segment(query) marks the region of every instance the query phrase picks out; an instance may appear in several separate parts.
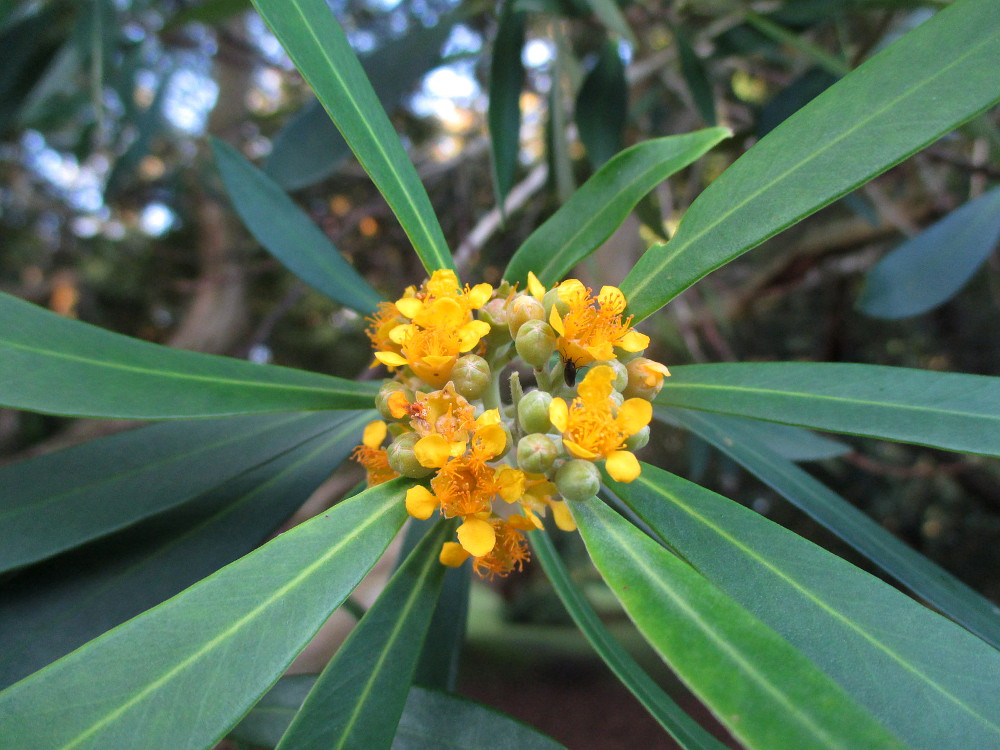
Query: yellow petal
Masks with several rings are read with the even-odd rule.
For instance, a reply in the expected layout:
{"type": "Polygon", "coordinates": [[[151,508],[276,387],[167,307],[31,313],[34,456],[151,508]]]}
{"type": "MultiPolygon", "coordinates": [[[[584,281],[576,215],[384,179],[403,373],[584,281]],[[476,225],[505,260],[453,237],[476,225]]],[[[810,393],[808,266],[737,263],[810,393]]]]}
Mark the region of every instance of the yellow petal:
{"type": "Polygon", "coordinates": [[[396,301],[395,305],[398,311],[404,316],[409,319],[416,317],[422,310],[424,306],[423,301],[415,297],[405,297],[396,301]]]}
{"type": "Polygon", "coordinates": [[[458,328],[466,319],[466,310],[452,297],[443,297],[433,301],[429,309],[425,310],[419,321],[422,325],[443,328],[458,328]]]}
{"type": "Polygon", "coordinates": [[[631,435],[637,432],[650,423],[652,416],[652,406],[650,402],[640,398],[632,398],[625,401],[619,408],[617,417],[619,429],[627,435],[631,435]]]}
{"type": "Polygon", "coordinates": [[[470,557],[469,553],[464,550],[461,545],[455,542],[445,542],[442,547],[439,557],[439,562],[444,565],[450,567],[459,567],[470,557]]]}
{"type": "Polygon", "coordinates": [[[413,517],[423,520],[429,519],[438,507],[438,500],[428,489],[420,485],[417,485],[407,490],[405,499],[405,503],[408,514],[413,517]]]}
{"type": "Polygon", "coordinates": [[[563,501],[554,501],[551,504],[553,518],[558,528],[564,531],[570,532],[575,531],[577,527],[567,503],[563,501]]]}
{"type": "Polygon", "coordinates": [[[408,365],[408,360],[398,353],[387,351],[379,351],[374,354],[376,359],[386,365],[397,367],[408,365]]]}
{"type": "Polygon", "coordinates": [[[499,493],[502,499],[506,502],[511,503],[520,499],[524,493],[524,473],[519,470],[511,468],[504,468],[499,473],[497,478],[500,486],[499,493]]]}
{"type": "Polygon", "coordinates": [[[639,463],[634,454],[628,451],[614,451],[607,458],[605,466],[608,472],[616,481],[625,482],[630,482],[637,478],[641,472],[641,468],[639,463]]]}
{"type": "Polygon", "coordinates": [[[484,321],[474,320],[463,325],[458,329],[459,341],[459,351],[463,353],[469,351],[477,346],[481,338],[491,331],[489,324],[484,321]]]}
{"type": "Polygon", "coordinates": [[[564,399],[558,397],[553,399],[549,406],[548,413],[549,419],[553,426],[561,432],[565,432],[568,425],[568,406],[564,399]]]}
{"type": "Polygon", "coordinates": [[[421,466],[429,468],[441,468],[451,456],[451,444],[444,436],[435,433],[421,438],[413,445],[414,454],[421,466]]]}
{"type": "Polygon", "coordinates": [[[524,515],[531,523],[534,527],[540,530],[544,530],[544,525],[542,521],[535,512],[529,509],[524,508],[524,515]]]}
{"type": "Polygon", "coordinates": [[[598,301],[603,311],[611,311],[619,315],[626,308],[626,300],[624,295],[617,287],[611,286],[603,286],[598,296],[598,301]]]}
{"type": "Polygon", "coordinates": [[[499,425],[501,421],[499,409],[491,409],[483,412],[476,420],[477,428],[489,425],[499,425]]]}
{"type": "Polygon", "coordinates": [[[564,438],[563,443],[569,453],[575,457],[587,460],[593,460],[599,457],[599,454],[582,446],[575,442],[564,438]]]}
{"type": "Polygon", "coordinates": [[[387,426],[385,422],[381,420],[371,421],[364,429],[362,443],[369,448],[378,448],[386,437],[387,431],[387,426]]]}
{"type": "Polygon", "coordinates": [[[476,284],[467,294],[471,309],[477,309],[483,306],[492,296],[493,290],[492,286],[486,283],[476,284]]]}
{"type": "Polygon", "coordinates": [[[590,369],[578,387],[579,396],[586,402],[600,402],[609,398],[613,390],[613,382],[615,378],[614,370],[609,365],[599,365],[590,369]]]}
{"type": "Polygon", "coordinates": [[[528,289],[532,296],[541,301],[546,291],[545,287],[533,272],[529,270],[527,283],[528,289]]]}
{"type": "Polygon", "coordinates": [[[618,340],[615,345],[628,352],[638,352],[643,350],[649,346],[650,340],[648,336],[632,329],[618,340]]]}
{"type": "Polygon", "coordinates": [[[507,518],[506,521],[508,526],[523,531],[532,531],[537,528],[542,529],[543,525],[540,519],[530,510],[526,510],[524,515],[514,514],[507,518]]]}
{"type": "Polygon", "coordinates": [[[389,395],[386,403],[392,416],[396,419],[401,419],[409,414],[409,409],[410,405],[403,391],[395,391],[389,395]]]}
{"type": "Polygon", "coordinates": [[[459,281],[455,271],[448,269],[439,269],[433,273],[427,284],[427,290],[433,295],[437,297],[453,294],[459,290],[459,281]]]}
{"type": "Polygon", "coordinates": [[[415,326],[411,324],[400,324],[390,330],[388,336],[390,340],[397,344],[405,345],[417,330],[415,326]]]}
{"type": "Polygon", "coordinates": [[[420,361],[429,368],[436,370],[442,369],[452,364],[456,358],[455,356],[445,355],[429,355],[422,357],[420,361]]]}
{"type": "Polygon", "coordinates": [[[490,458],[494,457],[502,453],[506,445],[506,435],[502,427],[497,424],[489,424],[476,429],[472,440],[473,444],[473,450],[480,454],[490,458]]]}
{"type": "Polygon", "coordinates": [[[556,306],[554,304],[550,311],[549,322],[552,328],[561,336],[565,334],[565,327],[556,306]]]}
{"type": "Polygon", "coordinates": [[[495,545],[496,539],[495,531],[492,525],[486,521],[473,517],[467,517],[457,531],[457,536],[462,547],[470,554],[477,557],[483,556],[489,553],[495,545]]]}
{"type": "Polygon", "coordinates": [[[558,285],[558,296],[561,301],[571,305],[581,299],[586,297],[587,289],[583,283],[576,279],[566,279],[558,285]]]}

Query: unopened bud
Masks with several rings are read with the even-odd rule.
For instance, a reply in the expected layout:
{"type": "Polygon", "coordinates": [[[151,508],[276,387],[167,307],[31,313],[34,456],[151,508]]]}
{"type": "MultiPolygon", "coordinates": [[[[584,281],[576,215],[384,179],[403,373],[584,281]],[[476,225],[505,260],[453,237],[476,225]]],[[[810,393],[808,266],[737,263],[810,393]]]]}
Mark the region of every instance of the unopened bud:
{"type": "Polygon", "coordinates": [[[545,311],[541,302],[530,295],[525,294],[513,298],[507,308],[507,322],[512,337],[516,337],[519,330],[524,323],[530,320],[545,320],[545,311]]]}
{"type": "Polygon", "coordinates": [[[625,440],[625,448],[630,451],[635,451],[644,447],[648,444],[650,437],[650,430],[649,426],[645,426],[625,440]]]}
{"type": "Polygon", "coordinates": [[[561,316],[566,314],[569,310],[569,304],[563,301],[559,296],[558,287],[554,287],[546,292],[542,300],[546,320],[548,320],[553,306],[555,306],[561,316]]]}
{"type": "Polygon", "coordinates": [[[601,482],[600,472],[593,462],[581,459],[575,459],[567,462],[557,470],[554,480],[557,488],[564,499],[571,501],[581,501],[594,497],[598,493],[601,482]]]}
{"type": "Polygon", "coordinates": [[[434,468],[425,467],[417,460],[414,450],[414,445],[421,438],[416,432],[408,432],[397,437],[387,450],[388,461],[391,468],[400,475],[413,478],[419,478],[427,476],[433,472],[434,468]]]}
{"type": "Polygon", "coordinates": [[[481,356],[469,354],[458,359],[451,373],[451,378],[458,393],[465,398],[471,401],[480,398],[489,386],[491,381],[491,373],[488,363],[481,356]]]}
{"type": "Polygon", "coordinates": [[[515,343],[516,350],[523,360],[532,366],[540,368],[548,361],[556,347],[556,335],[550,325],[541,320],[529,320],[520,327],[515,343]]]}
{"type": "Polygon", "coordinates": [[[486,322],[493,328],[505,327],[507,323],[507,317],[506,300],[495,298],[486,303],[478,312],[478,317],[486,322]]]}
{"type": "Polygon", "coordinates": [[[527,435],[518,442],[517,451],[517,464],[523,470],[531,473],[544,474],[551,468],[558,454],[558,448],[552,440],[543,434],[536,433],[527,435]]]}
{"type": "Polygon", "coordinates": [[[627,363],[626,368],[628,375],[628,384],[623,392],[626,397],[631,398],[636,397],[652,401],[662,388],[664,380],[669,374],[668,369],[660,363],[644,357],[637,357],[627,363]]]}
{"type": "Polygon", "coordinates": [[[396,418],[392,414],[388,401],[391,395],[396,392],[406,392],[406,388],[398,381],[390,380],[384,382],[376,396],[375,401],[376,408],[382,417],[387,420],[392,420],[396,418]]]}
{"type": "Polygon", "coordinates": [[[537,390],[528,392],[518,401],[517,412],[519,424],[527,433],[545,433],[551,429],[551,423],[549,417],[549,406],[552,401],[552,396],[548,392],[537,390]]]}

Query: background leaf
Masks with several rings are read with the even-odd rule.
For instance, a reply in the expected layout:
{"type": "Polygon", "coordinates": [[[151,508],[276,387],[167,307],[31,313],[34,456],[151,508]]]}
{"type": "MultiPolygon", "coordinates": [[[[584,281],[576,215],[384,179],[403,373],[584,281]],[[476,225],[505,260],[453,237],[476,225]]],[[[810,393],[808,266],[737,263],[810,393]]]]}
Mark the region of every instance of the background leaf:
{"type": "Polygon", "coordinates": [[[391,207],[428,272],[443,268],[453,268],[453,262],[437,218],[418,176],[349,43],[342,29],[323,0],[254,0],[254,4],[326,109],[363,167],[391,207]]]}
{"type": "Polygon", "coordinates": [[[1000,378],[974,375],[857,364],[788,362],[784,363],[734,363],[676,366],[654,403],[749,417],[828,431],[868,436],[952,450],[1000,456],[1000,378]]]}
{"type": "Polygon", "coordinates": [[[922,314],[942,304],[957,294],[992,253],[1000,239],[1000,187],[996,187],[952,212],[929,228],[898,246],[884,257],[867,275],[865,288],[858,302],[858,310],[875,318],[896,319],[922,314]]]}
{"type": "MultiPolygon", "coordinates": [[[[0,688],[17,681],[143,611],[163,601],[255,548],[298,508],[358,442],[361,427],[371,416],[346,414],[324,419],[325,429],[288,450],[184,504],[83,549],[9,576],[0,587],[0,688]]],[[[172,481],[162,480],[168,488],[184,475],[179,470],[172,481]]],[[[154,492],[160,487],[151,481],[145,490],[154,492]]]]}
{"type": "Polygon", "coordinates": [[[575,119],[580,139],[585,147],[589,161],[596,170],[622,149],[624,144],[624,133],[628,112],[628,86],[625,75],[625,68],[620,56],[617,42],[607,41],[601,49],[594,67],[587,74],[577,95],[575,110],[575,119]]]}
{"type": "Polygon", "coordinates": [[[234,207],[247,228],[263,247],[300,278],[335,301],[364,315],[374,314],[381,297],[341,254],[328,238],[276,183],[247,161],[240,153],[224,142],[213,138],[210,142],[219,172],[234,207]]]}
{"type": "Polygon", "coordinates": [[[880,724],[794,647],[683,562],[604,505],[599,499],[570,503],[592,560],[641,632],[677,674],[747,748],[888,748],[903,747],[880,724]]]}
{"type": "Polygon", "coordinates": [[[570,200],[528,237],[512,258],[503,277],[512,282],[526,282],[528,271],[533,271],[543,284],[549,286],[558,282],[577,263],[598,248],[620,225],[642,197],[670,175],[692,163],[732,132],[724,128],[712,128],[693,133],[650,140],[629,148],[615,156],[574,193],[570,200]]]}
{"type": "Polygon", "coordinates": [[[706,125],[711,126],[717,125],[717,118],[715,110],[715,99],[710,81],[704,63],[692,47],[687,31],[683,27],[675,26],[671,28],[676,43],[681,73],[690,92],[693,101],[699,113],[706,125]]]}
{"type": "Polygon", "coordinates": [[[698,279],[869,180],[1000,100],[1000,88],[993,73],[1000,65],[1000,19],[991,0],[958,0],[835,84],[758,143],[711,184],[689,208],[670,243],[649,248],[621,285],[637,321],[647,317],[698,279]]]}
{"type": "Polygon", "coordinates": [[[491,58],[490,69],[488,121],[492,153],[493,177],[497,203],[502,207],[513,184],[518,164],[521,120],[520,99],[525,79],[522,52],[525,40],[525,13],[514,9],[514,0],[506,0],[501,10],[491,58]]]}
{"type": "MultiPolygon", "coordinates": [[[[1000,697],[993,686],[1000,664],[1000,652],[870,575],[736,503],[654,467],[643,465],[642,475],[628,486],[610,480],[609,485],[665,544],[727,594],[790,641],[911,747],[933,749],[995,746],[1000,738],[1000,697]]],[[[850,747],[882,747],[877,743],[857,742],[850,747]]]]}
{"type": "Polygon", "coordinates": [[[299,526],[154,609],[122,625],[38,673],[0,692],[0,736],[19,750],[70,748],[101,750],[140,743],[147,750],[175,750],[179,747],[209,747],[230,729],[279,676],[336,607],[347,597],[389,544],[407,516],[401,497],[407,483],[396,480],[372,489],[299,526]],[[100,675],[101,690],[92,690],[94,675],[100,675]]]}
{"type": "Polygon", "coordinates": [[[378,386],[374,383],[357,383],[330,376],[164,347],[130,338],[61,316],[0,292],[0,405],[52,414],[139,419],[169,419],[299,410],[369,408],[378,386]]]}

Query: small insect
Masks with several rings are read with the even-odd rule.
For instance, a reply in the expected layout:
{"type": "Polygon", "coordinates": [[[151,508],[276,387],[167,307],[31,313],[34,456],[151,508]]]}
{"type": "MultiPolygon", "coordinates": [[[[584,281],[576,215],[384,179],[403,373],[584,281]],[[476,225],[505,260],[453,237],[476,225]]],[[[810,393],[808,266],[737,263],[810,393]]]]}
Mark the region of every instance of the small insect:
{"type": "Polygon", "coordinates": [[[574,387],[575,385],[577,373],[577,365],[573,359],[568,358],[564,360],[564,378],[565,382],[568,387],[574,387]]]}

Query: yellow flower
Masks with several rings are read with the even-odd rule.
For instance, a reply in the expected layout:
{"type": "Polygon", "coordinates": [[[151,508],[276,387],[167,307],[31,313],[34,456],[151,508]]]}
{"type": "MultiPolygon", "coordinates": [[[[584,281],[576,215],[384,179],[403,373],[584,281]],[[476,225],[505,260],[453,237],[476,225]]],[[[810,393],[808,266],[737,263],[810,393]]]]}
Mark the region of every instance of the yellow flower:
{"type": "Polygon", "coordinates": [[[571,360],[578,368],[596,361],[610,360],[615,357],[614,346],[629,352],[639,352],[649,345],[649,337],[630,328],[631,317],[623,321],[622,316],[626,306],[625,297],[617,287],[604,286],[597,297],[578,280],[571,279],[561,283],[558,287],[559,300],[569,307],[565,315],[560,315],[557,306],[553,305],[548,322],[558,334],[557,349],[564,360],[571,360]]]}
{"type": "Polygon", "coordinates": [[[381,484],[399,476],[389,465],[387,453],[381,445],[387,434],[387,428],[385,423],[381,421],[373,421],[364,428],[362,444],[355,449],[351,457],[365,468],[367,486],[371,487],[381,484]]]}
{"type": "Polygon", "coordinates": [[[537,300],[542,301],[546,291],[545,287],[535,275],[533,272],[529,271],[527,285],[529,293],[537,300]]]}
{"type": "Polygon", "coordinates": [[[528,560],[530,556],[524,534],[512,523],[498,518],[494,518],[487,522],[491,525],[495,540],[494,544],[487,554],[473,556],[473,566],[476,573],[481,577],[491,580],[496,576],[504,577],[514,570],[522,570],[524,562],[528,560]]]}
{"type": "Polygon", "coordinates": [[[520,503],[525,518],[537,529],[545,529],[540,516],[545,517],[547,509],[551,508],[554,521],[559,529],[569,532],[576,530],[576,525],[565,501],[555,499],[558,495],[558,491],[554,483],[548,480],[545,475],[525,473],[525,487],[520,503]]]}
{"type": "Polygon", "coordinates": [[[618,481],[630,482],[639,476],[640,466],[633,453],[623,449],[625,440],[650,423],[653,408],[649,402],[639,398],[627,399],[617,410],[612,399],[614,372],[610,367],[603,365],[592,368],[578,387],[579,396],[568,405],[562,398],[554,398],[549,408],[550,421],[563,435],[563,443],[569,453],[575,457],[592,461],[605,458],[607,471],[618,481]]]}
{"type": "MultiPolygon", "coordinates": [[[[401,347],[390,338],[391,331],[398,326],[405,323],[405,319],[399,313],[395,305],[389,302],[381,302],[373,316],[366,318],[369,323],[366,333],[375,351],[380,352],[399,355],[401,347]]],[[[374,368],[381,359],[377,358],[370,366],[374,368]]],[[[397,366],[384,361],[392,370],[397,366]]]]}

